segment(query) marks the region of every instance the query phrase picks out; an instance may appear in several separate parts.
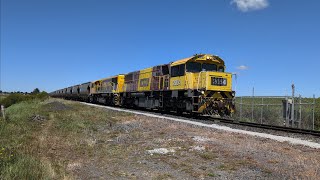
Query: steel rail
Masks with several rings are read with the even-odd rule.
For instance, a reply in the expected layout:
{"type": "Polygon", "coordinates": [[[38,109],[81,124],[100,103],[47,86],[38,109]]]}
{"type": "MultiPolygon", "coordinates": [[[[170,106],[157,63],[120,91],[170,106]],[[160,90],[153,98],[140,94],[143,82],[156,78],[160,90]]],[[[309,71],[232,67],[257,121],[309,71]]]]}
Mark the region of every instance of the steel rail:
{"type": "Polygon", "coordinates": [[[303,134],[316,136],[320,137],[320,131],[304,129],[296,128],[281,126],[272,125],[256,123],[240,121],[232,120],[233,119],[215,118],[209,118],[213,120],[218,120],[219,122],[232,124],[245,126],[258,128],[265,129],[280,131],[303,134]]]}

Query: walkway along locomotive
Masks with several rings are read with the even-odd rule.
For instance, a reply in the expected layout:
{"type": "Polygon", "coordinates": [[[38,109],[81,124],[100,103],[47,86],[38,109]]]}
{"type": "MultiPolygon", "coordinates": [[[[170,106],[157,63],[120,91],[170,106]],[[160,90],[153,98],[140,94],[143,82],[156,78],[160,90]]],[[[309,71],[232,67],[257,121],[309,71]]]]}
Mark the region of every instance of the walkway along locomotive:
{"type": "Polygon", "coordinates": [[[163,111],[175,111],[179,113],[187,113],[201,115],[213,115],[228,116],[232,115],[235,109],[234,102],[235,93],[232,89],[232,74],[224,71],[226,67],[224,61],[218,56],[207,54],[200,54],[166,64],[156,66],[137,71],[131,72],[127,74],[121,74],[114,76],[65,88],[52,92],[50,96],[61,98],[85,101],[95,103],[128,107],[137,107],[149,109],[157,109],[163,111]]]}

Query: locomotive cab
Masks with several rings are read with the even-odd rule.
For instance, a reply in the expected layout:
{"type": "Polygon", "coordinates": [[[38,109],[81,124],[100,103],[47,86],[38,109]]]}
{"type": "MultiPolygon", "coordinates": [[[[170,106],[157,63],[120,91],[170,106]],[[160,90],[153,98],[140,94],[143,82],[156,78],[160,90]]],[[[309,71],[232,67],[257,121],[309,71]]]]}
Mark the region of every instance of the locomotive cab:
{"type": "Polygon", "coordinates": [[[171,63],[171,69],[170,90],[185,91],[185,95],[187,95],[187,100],[185,100],[186,108],[187,110],[205,115],[231,115],[234,110],[234,102],[233,104],[234,93],[232,90],[232,74],[225,72],[225,65],[223,60],[217,56],[211,55],[195,55],[195,56],[171,63]]]}

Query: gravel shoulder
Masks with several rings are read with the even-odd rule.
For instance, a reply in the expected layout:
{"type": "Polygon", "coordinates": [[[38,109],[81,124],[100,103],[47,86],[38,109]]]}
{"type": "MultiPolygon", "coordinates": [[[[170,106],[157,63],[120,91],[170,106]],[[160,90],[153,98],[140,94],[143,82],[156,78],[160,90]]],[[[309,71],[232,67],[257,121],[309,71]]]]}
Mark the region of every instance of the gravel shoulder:
{"type": "MultiPolygon", "coordinates": [[[[91,144],[95,155],[90,158],[80,158],[70,162],[69,172],[75,177],[81,179],[85,178],[120,179],[288,179],[317,179],[320,175],[320,158],[319,154],[320,150],[297,145],[293,145],[286,142],[279,142],[263,138],[234,133],[213,129],[203,128],[196,126],[157,118],[153,118],[139,115],[132,115],[120,118],[115,125],[111,128],[107,125],[97,127],[97,131],[91,134],[94,140],[91,144]]],[[[111,110],[101,109],[105,112],[111,110]]]]}

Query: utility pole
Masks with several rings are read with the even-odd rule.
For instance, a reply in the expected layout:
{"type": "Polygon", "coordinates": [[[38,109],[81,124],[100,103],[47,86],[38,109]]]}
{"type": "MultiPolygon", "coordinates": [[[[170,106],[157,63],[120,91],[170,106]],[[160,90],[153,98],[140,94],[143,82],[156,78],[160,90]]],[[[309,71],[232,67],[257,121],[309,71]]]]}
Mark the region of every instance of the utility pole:
{"type": "Polygon", "coordinates": [[[294,105],[295,101],[294,103],[295,93],[295,86],[296,85],[292,84],[292,102],[291,117],[291,123],[293,128],[295,126],[294,113],[294,105]]]}

